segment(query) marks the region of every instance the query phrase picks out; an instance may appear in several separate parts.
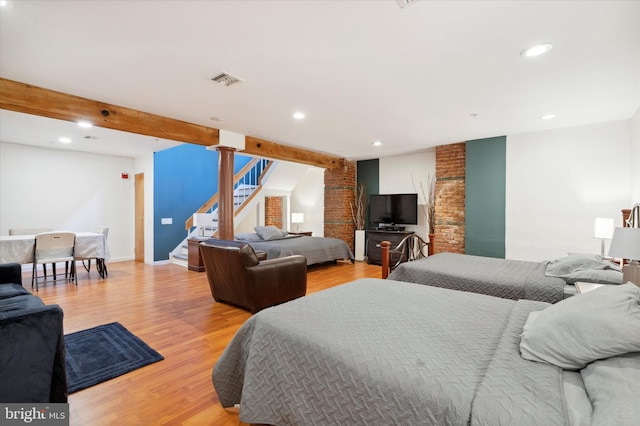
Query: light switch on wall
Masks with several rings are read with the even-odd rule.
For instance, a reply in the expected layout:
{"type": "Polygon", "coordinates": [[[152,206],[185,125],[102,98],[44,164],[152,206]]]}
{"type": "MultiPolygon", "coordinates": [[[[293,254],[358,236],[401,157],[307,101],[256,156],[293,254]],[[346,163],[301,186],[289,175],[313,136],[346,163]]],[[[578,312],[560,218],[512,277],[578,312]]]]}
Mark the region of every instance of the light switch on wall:
{"type": "Polygon", "coordinates": [[[172,223],[172,218],[161,218],[161,224],[164,225],[171,225],[172,223]]]}

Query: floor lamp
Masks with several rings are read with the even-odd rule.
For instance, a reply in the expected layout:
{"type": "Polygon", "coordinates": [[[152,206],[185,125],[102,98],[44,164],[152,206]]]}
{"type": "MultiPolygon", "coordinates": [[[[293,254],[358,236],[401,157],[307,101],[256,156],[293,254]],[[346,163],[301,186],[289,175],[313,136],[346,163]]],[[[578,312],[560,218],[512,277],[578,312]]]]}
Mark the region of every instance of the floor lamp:
{"type": "Polygon", "coordinates": [[[626,227],[624,228],[615,228],[612,239],[609,251],[609,256],[624,259],[629,259],[629,264],[623,266],[623,282],[632,282],[640,287],[640,228],[632,228],[626,227]]]}

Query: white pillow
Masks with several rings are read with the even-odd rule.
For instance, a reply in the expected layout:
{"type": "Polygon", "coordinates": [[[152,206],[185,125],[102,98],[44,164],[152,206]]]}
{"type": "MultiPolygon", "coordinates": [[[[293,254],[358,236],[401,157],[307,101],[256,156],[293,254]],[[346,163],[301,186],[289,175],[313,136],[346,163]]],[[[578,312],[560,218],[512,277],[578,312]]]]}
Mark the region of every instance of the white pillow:
{"type": "Polygon", "coordinates": [[[590,270],[615,270],[620,271],[619,265],[604,260],[600,255],[577,254],[565,257],[549,262],[546,267],[546,275],[554,277],[566,277],[577,271],[590,270]]]}
{"type": "Polygon", "coordinates": [[[543,310],[530,313],[521,333],[520,351],[523,358],[529,360],[549,363],[565,369],[582,369],[587,364],[593,361],[631,352],[640,352],[640,288],[632,283],[617,286],[605,286],[584,294],[580,294],[552,305],[543,310]]]}

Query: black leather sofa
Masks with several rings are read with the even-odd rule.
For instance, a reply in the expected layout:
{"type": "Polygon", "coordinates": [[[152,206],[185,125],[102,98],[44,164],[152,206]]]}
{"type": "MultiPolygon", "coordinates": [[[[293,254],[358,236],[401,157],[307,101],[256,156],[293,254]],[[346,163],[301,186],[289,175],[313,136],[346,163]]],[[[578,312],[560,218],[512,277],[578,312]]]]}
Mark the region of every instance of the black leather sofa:
{"type": "Polygon", "coordinates": [[[68,401],[65,362],[65,352],[63,328],[63,310],[57,305],[45,305],[41,299],[22,287],[22,273],[20,263],[0,264],[0,403],[63,403],[68,401]]]}

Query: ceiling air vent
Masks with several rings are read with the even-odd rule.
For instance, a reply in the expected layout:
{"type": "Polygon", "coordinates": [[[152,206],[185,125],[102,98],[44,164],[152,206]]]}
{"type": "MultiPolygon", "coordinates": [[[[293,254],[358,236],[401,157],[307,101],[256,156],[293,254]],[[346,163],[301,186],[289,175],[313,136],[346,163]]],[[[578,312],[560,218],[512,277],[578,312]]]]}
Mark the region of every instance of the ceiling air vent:
{"type": "Polygon", "coordinates": [[[220,74],[212,78],[212,82],[213,81],[221,85],[224,85],[229,86],[235,83],[242,81],[242,80],[229,74],[223,72],[223,73],[220,74]]]}
{"type": "Polygon", "coordinates": [[[409,5],[418,0],[396,0],[396,1],[400,8],[404,8],[409,5]]]}

